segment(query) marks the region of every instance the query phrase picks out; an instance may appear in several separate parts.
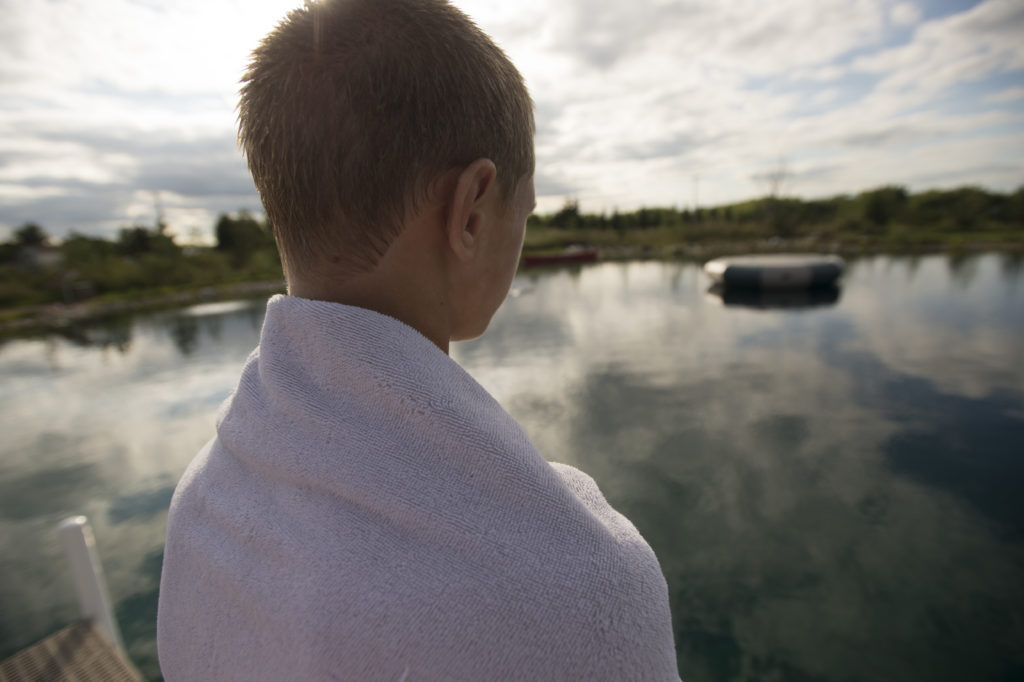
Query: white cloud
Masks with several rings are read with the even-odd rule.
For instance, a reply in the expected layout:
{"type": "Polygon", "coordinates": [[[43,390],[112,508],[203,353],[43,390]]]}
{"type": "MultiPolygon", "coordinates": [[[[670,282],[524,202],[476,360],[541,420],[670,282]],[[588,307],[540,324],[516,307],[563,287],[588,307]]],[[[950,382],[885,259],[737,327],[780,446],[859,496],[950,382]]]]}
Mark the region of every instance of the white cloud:
{"type": "Polygon", "coordinates": [[[921,16],[921,9],[913,4],[908,2],[901,2],[891,7],[889,11],[889,18],[892,23],[899,26],[910,26],[918,22],[921,16]]]}
{"type": "Polygon", "coordinates": [[[265,0],[256,3],[233,0],[136,3],[129,0],[109,0],[101,5],[87,0],[56,2],[19,3],[15,12],[8,10],[9,32],[16,40],[7,48],[16,58],[9,61],[5,75],[42,91],[48,87],[76,88],[83,85],[137,93],[191,94],[206,92],[220,93],[233,87],[243,71],[250,49],[299,0],[265,0]]]}
{"type": "Polygon", "coordinates": [[[897,90],[905,88],[924,89],[931,92],[999,71],[1024,70],[1024,45],[1019,39],[1021,29],[1024,24],[1024,6],[1014,0],[989,0],[966,12],[922,25],[909,44],[862,57],[854,63],[854,69],[887,75],[880,87],[884,90],[897,90]]]}
{"type": "Polygon", "coordinates": [[[988,95],[985,99],[985,103],[998,104],[1024,100],[1024,86],[1019,86],[1010,88],[988,95]]]}
{"type": "MultiPolygon", "coordinates": [[[[1024,71],[1024,48],[1018,38],[1024,23],[1024,7],[1014,0],[990,0],[944,18],[924,22],[917,5],[889,0],[733,1],[620,0],[455,0],[507,51],[525,75],[537,105],[540,210],[556,209],[566,196],[579,196],[585,210],[691,203],[693,176],[699,176],[702,204],[743,199],[762,191],[750,178],[786,157],[800,179],[792,190],[798,194],[854,192],[874,184],[872,178],[915,185],[928,175],[947,173],[949,183],[988,183],[1005,190],[1020,183],[1015,145],[1001,146],[1007,126],[1024,124],[1024,114],[1002,107],[999,120],[983,116],[987,107],[1016,100],[1019,88],[991,86],[951,113],[948,99],[966,84],[1024,71]],[[923,148],[950,150],[969,132],[975,141],[972,166],[923,148]]],[[[298,0],[149,2],[70,0],[8,5],[0,42],[0,230],[33,218],[58,233],[69,228],[112,230],[141,211],[135,193],[163,190],[173,228],[183,232],[217,211],[259,207],[234,140],[236,85],[252,46],[298,0]]]]}
{"type": "MultiPolygon", "coordinates": [[[[539,163],[579,190],[575,193],[591,208],[629,207],[644,203],[687,204],[692,175],[701,175],[706,200],[735,200],[760,191],[747,178],[779,157],[821,156],[820,144],[843,139],[870,141],[879,130],[902,132],[904,142],[935,138],[969,130],[969,118],[942,120],[943,114],[932,106],[938,96],[967,77],[980,78],[1014,66],[1018,50],[1005,27],[1020,24],[1006,2],[986,3],[973,11],[919,27],[908,46],[878,50],[886,20],[907,23],[915,8],[878,2],[769,4],[736,2],[660,5],[646,12],[633,4],[566,5],[552,10],[554,52],[571,57],[568,80],[527,77],[550,119],[538,147],[539,163]],[[851,75],[878,73],[877,83],[868,86],[864,97],[847,97],[851,75]],[[799,78],[829,82],[829,87],[803,92],[785,85],[799,78]],[[869,51],[850,68],[833,61],[850,50],[869,51]],[[999,26],[997,45],[976,39],[985,25],[999,26]]],[[[848,178],[839,173],[815,188],[829,194],[861,190],[865,185],[841,185],[848,178]]],[[[919,172],[893,157],[882,166],[906,171],[893,181],[911,183],[919,172]]],[[[830,165],[854,162],[847,150],[837,149],[830,165]]],[[[1007,153],[996,152],[990,163],[1009,163],[1007,153]]],[[[541,208],[556,206],[561,197],[549,197],[541,208]]],[[[938,165],[953,171],[955,160],[949,158],[938,165]]],[[[965,173],[959,182],[978,182],[965,173]]],[[[1005,173],[999,188],[1009,187],[1005,173]]]]}

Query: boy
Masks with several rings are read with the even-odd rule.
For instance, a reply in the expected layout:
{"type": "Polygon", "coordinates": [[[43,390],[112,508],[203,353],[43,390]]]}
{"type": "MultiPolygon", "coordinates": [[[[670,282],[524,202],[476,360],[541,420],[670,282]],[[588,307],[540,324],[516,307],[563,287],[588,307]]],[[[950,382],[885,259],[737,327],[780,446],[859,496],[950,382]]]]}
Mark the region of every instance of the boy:
{"type": "Polygon", "coordinates": [[[159,605],[158,649],[166,680],[678,680],[665,581],[653,552],[629,522],[609,507],[591,478],[570,467],[546,463],[510,416],[447,355],[450,341],[479,336],[508,292],[522,246],[526,219],[534,207],[533,106],[518,71],[486,35],[444,0],[323,0],[292,11],[256,50],[240,96],[240,140],[279,245],[290,294],[270,299],[258,349],[248,359],[237,390],[220,409],[216,436],[195,458],[177,488],[170,512],[159,605]]]}

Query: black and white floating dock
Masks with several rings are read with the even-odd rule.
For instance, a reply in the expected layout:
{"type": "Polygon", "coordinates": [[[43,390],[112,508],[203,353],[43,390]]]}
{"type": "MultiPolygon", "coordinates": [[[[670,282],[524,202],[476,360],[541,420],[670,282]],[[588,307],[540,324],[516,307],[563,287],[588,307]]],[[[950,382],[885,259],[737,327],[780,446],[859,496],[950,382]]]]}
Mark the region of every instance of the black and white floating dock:
{"type": "Polygon", "coordinates": [[[845,263],[839,256],[808,254],[766,254],[717,258],[704,264],[704,270],[715,286],[731,289],[764,290],[768,291],[812,289],[834,287],[844,273],[845,263]]]}

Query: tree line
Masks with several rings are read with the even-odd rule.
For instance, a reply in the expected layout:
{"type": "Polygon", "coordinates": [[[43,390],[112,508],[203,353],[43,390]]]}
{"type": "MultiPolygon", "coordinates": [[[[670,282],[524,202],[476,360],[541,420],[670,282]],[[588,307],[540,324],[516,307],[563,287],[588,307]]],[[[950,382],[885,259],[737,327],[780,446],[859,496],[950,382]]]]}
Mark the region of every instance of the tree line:
{"type": "Polygon", "coordinates": [[[771,196],[721,206],[680,209],[674,207],[646,208],[625,212],[582,213],[577,201],[571,200],[553,214],[531,216],[529,225],[566,230],[585,228],[603,230],[628,230],[670,227],[695,228],[721,227],[723,235],[729,226],[754,228],[781,237],[804,235],[816,230],[880,235],[895,227],[922,230],[932,233],[966,233],[989,230],[1018,230],[1024,227],[1024,186],[1009,194],[994,192],[976,187],[965,187],[948,190],[935,190],[912,194],[901,186],[886,186],[856,194],[811,200],[771,196]]]}
{"type": "Polygon", "coordinates": [[[0,307],[63,302],[70,303],[97,297],[111,298],[148,292],[159,294],[191,287],[196,288],[238,282],[282,279],[281,267],[270,225],[243,210],[236,215],[220,214],[215,227],[216,244],[211,247],[178,244],[166,231],[165,225],[159,222],[153,227],[138,225],[122,228],[112,240],[73,232],[58,242],[36,223],[29,223],[16,230],[9,241],[0,244],[0,307]]]}
{"type": "MultiPolygon", "coordinates": [[[[752,249],[763,238],[804,239],[819,243],[870,244],[882,250],[904,246],[951,245],[958,240],[1024,244],[1024,186],[1009,194],[972,187],[911,193],[901,186],[886,186],[856,194],[808,200],[773,195],[721,206],[681,209],[673,207],[646,207],[624,212],[584,213],[573,199],[556,212],[529,216],[526,248],[556,248],[572,242],[662,244],[750,243],[752,249]]],[[[52,238],[41,225],[31,223],[21,226],[0,248],[0,307],[5,307],[154,294],[241,282],[278,280],[283,277],[270,223],[244,211],[219,216],[214,228],[216,243],[210,247],[177,244],[159,218],[154,226],[125,226],[112,240],[73,232],[59,241],[52,238]]]]}

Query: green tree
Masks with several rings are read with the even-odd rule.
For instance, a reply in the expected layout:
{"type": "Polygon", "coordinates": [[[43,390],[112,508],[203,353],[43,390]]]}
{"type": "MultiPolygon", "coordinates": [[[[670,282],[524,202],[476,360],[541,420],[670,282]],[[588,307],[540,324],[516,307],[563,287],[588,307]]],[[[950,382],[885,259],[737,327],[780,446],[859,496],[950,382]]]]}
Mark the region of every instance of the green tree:
{"type": "Polygon", "coordinates": [[[116,256],[118,250],[117,245],[105,239],[86,236],[73,231],[63,241],[60,248],[66,265],[73,268],[87,267],[93,264],[116,256]]]}
{"type": "Polygon", "coordinates": [[[912,196],[909,203],[910,209],[909,220],[918,225],[931,227],[936,226],[948,231],[968,231],[977,228],[988,217],[997,197],[977,187],[963,187],[951,190],[933,190],[912,196]]]}
{"type": "Polygon", "coordinates": [[[126,255],[133,256],[148,252],[150,250],[151,234],[147,228],[139,226],[123,228],[119,231],[118,242],[119,250],[126,255]]]}
{"type": "Polygon", "coordinates": [[[255,252],[273,247],[273,238],[267,226],[256,219],[246,211],[241,211],[235,218],[223,213],[219,218],[215,228],[215,233],[217,241],[217,250],[229,254],[235,267],[240,267],[248,264],[255,252]]]}
{"type": "Polygon", "coordinates": [[[1006,218],[1009,222],[1017,227],[1024,227],[1024,186],[1023,185],[1008,197],[1004,210],[1006,218]]]}
{"type": "Polygon", "coordinates": [[[46,245],[49,241],[49,237],[45,231],[38,224],[29,222],[14,232],[15,243],[23,247],[38,247],[46,245]]]}
{"type": "Polygon", "coordinates": [[[579,205],[577,200],[568,200],[565,204],[549,221],[552,226],[564,229],[578,228],[581,224],[581,216],[579,210],[579,205]]]}
{"type": "Polygon", "coordinates": [[[614,230],[619,231],[623,229],[624,225],[622,217],[617,208],[613,210],[613,212],[610,221],[610,225],[614,230]]]}
{"type": "Polygon", "coordinates": [[[887,228],[893,219],[899,219],[903,215],[907,202],[908,195],[906,189],[900,186],[888,186],[862,193],[865,203],[865,219],[876,227],[882,229],[887,228]]]}
{"type": "Polygon", "coordinates": [[[156,229],[152,229],[142,226],[135,226],[120,229],[118,240],[119,250],[125,255],[136,257],[150,253],[173,257],[180,253],[180,248],[174,243],[172,238],[156,229]]]}

